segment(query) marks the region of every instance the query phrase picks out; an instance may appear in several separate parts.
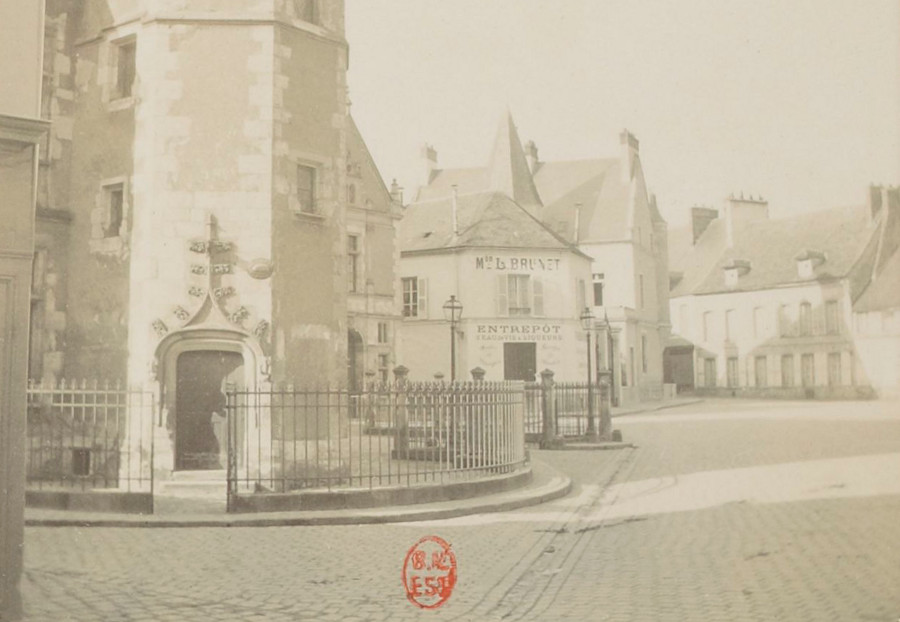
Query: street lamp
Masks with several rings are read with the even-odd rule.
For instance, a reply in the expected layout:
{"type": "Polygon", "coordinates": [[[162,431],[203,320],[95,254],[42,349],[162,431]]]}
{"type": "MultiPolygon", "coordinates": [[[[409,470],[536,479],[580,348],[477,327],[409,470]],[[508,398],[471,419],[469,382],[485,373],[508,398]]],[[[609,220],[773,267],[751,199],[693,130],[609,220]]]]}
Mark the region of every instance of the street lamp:
{"type": "Polygon", "coordinates": [[[615,383],[614,360],[614,348],[611,325],[609,321],[606,309],[604,307],[604,325],[606,337],[606,354],[607,368],[609,372],[610,399],[611,405],[616,405],[615,383]]]}
{"type": "Polygon", "coordinates": [[[456,377],[456,327],[461,318],[463,306],[457,299],[455,295],[451,295],[449,299],[444,303],[443,308],[445,319],[450,322],[451,334],[451,381],[455,381],[456,377]]]}
{"type": "Polygon", "coordinates": [[[595,437],[596,433],[593,408],[593,388],[591,368],[591,334],[593,327],[594,317],[592,313],[591,308],[586,306],[583,311],[580,317],[582,328],[586,331],[587,341],[587,378],[588,384],[587,388],[588,410],[588,422],[586,435],[595,437]]]}

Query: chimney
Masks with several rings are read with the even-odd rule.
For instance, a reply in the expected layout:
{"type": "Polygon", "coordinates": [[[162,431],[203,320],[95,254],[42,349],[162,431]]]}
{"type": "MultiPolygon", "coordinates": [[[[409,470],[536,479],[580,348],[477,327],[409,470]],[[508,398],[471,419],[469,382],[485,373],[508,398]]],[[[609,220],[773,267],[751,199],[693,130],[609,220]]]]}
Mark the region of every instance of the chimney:
{"type": "Polygon", "coordinates": [[[456,184],[452,184],[451,210],[452,228],[454,236],[458,236],[459,232],[458,219],[458,189],[456,184]]]}
{"type": "Polygon", "coordinates": [[[625,128],[620,134],[620,143],[622,147],[622,180],[629,183],[634,171],[634,161],[639,152],[639,140],[625,128]]]}
{"type": "Polygon", "coordinates": [[[403,202],[403,188],[398,185],[396,178],[395,177],[392,181],[390,189],[390,195],[392,202],[398,205],[402,206],[403,202]]]}
{"type": "Polygon", "coordinates": [[[727,246],[732,248],[736,242],[741,230],[750,222],[768,219],[768,202],[761,196],[754,198],[751,194],[746,199],[742,191],[739,197],[733,194],[727,199],[725,209],[726,234],[727,246]]]}
{"type": "Polygon", "coordinates": [[[578,245],[579,241],[580,221],[580,216],[582,207],[582,203],[576,203],[575,206],[574,220],[573,243],[578,245]]]}
{"type": "Polygon", "coordinates": [[[437,153],[433,146],[426,143],[421,150],[421,156],[424,161],[424,173],[423,186],[428,186],[431,182],[434,174],[437,169],[437,153]]]}
{"type": "Polygon", "coordinates": [[[712,221],[718,218],[718,210],[711,208],[698,206],[691,208],[692,234],[692,242],[694,246],[712,221]]]}
{"type": "Polygon", "coordinates": [[[867,203],[870,220],[874,220],[884,204],[883,195],[883,189],[881,185],[870,184],[868,190],[868,199],[867,203]]]}
{"type": "Polygon", "coordinates": [[[529,169],[532,175],[534,175],[539,162],[538,157],[538,149],[533,141],[529,140],[524,147],[525,154],[529,169]]]}

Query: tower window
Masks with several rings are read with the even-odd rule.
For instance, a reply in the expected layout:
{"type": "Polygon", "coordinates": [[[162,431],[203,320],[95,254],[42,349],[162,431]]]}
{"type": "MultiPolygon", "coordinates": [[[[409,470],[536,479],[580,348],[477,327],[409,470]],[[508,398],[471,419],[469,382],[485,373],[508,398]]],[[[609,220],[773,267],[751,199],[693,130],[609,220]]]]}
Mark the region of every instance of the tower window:
{"type": "Polygon", "coordinates": [[[116,63],[115,88],[114,95],[116,99],[131,97],[136,72],[135,68],[136,64],[136,42],[132,39],[115,45],[116,63]]]}
{"type": "Polygon", "coordinates": [[[298,165],[296,174],[297,184],[297,199],[299,204],[299,208],[302,213],[312,214],[316,212],[315,192],[316,178],[316,169],[312,167],[303,165],[298,165]]]}
{"type": "Polygon", "coordinates": [[[122,184],[111,185],[106,187],[106,211],[104,220],[103,235],[104,238],[119,237],[123,221],[124,197],[124,189],[122,184]]]}
{"type": "Polygon", "coordinates": [[[348,258],[348,277],[349,291],[353,293],[358,292],[359,272],[359,260],[360,254],[359,235],[348,235],[348,242],[347,246],[348,258]]]}
{"type": "Polygon", "coordinates": [[[294,13],[296,18],[309,23],[317,23],[317,4],[316,0],[294,0],[294,13]]]}

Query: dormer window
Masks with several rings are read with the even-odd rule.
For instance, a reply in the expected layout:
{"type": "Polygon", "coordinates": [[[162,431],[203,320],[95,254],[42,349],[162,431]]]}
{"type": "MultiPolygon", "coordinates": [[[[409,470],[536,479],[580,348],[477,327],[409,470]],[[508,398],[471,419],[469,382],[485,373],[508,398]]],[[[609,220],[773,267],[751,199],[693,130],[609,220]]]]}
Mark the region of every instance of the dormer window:
{"type": "Polygon", "coordinates": [[[798,277],[802,279],[811,279],[815,278],[815,271],[817,267],[823,264],[826,260],[825,254],[821,252],[807,249],[795,257],[797,264],[798,277]]]}
{"type": "Polygon", "coordinates": [[[749,273],[752,264],[746,260],[734,259],[731,262],[724,266],[725,280],[726,286],[730,288],[734,288],[738,286],[740,277],[749,273]]]}

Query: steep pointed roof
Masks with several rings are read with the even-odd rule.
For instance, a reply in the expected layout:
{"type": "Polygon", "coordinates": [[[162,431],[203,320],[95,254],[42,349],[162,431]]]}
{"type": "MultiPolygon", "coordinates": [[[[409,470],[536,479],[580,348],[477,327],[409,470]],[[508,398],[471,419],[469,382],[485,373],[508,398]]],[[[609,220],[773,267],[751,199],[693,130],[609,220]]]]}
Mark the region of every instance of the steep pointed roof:
{"type": "Polygon", "coordinates": [[[535,187],[525,154],[511,115],[507,110],[499,125],[488,167],[489,185],[489,190],[504,193],[522,206],[543,205],[535,187]]]}
{"type": "Polygon", "coordinates": [[[415,203],[408,206],[399,226],[399,240],[401,252],[432,251],[464,247],[471,248],[533,248],[567,250],[578,253],[576,249],[505,194],[497,192],[484,192],[458,196],[458,234],[453,234],[452,197],[415,203]]]}

